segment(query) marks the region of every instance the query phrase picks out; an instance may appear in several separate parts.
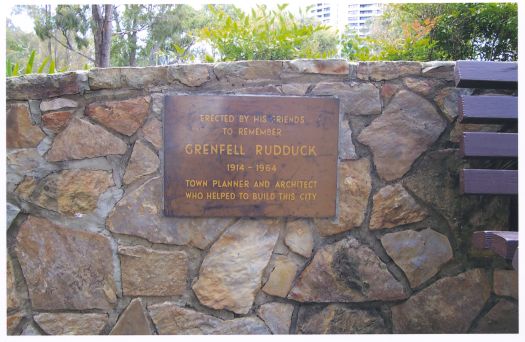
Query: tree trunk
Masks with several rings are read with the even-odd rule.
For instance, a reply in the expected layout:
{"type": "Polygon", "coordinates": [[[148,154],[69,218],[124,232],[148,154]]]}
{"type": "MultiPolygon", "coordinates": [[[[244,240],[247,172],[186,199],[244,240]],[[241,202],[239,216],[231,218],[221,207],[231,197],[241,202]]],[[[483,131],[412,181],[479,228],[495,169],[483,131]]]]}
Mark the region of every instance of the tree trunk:
{"type": "Polygon", "coordinates": [[[110,67],[110,53],[112,33],[112,19],[113,5],[104,5],[102,10],[102,5],[92,5],[92,13],[94,25],[93,29],[95,48],[95,67],[110,67]]]}
{"type": "Polygon", "coordinates": [[[136,66],[136,62],[137,44],[137,32],[135,31],[130,34],[129,38],[130,42],[129,51],[129,65],[133,67],[136,66]]]}

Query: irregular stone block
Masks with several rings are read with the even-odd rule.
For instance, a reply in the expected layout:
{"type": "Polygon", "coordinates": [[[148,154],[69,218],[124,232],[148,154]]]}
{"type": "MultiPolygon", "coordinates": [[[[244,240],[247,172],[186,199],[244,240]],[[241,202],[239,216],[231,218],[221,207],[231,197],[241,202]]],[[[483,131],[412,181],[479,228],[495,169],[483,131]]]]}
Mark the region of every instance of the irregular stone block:
{"type": "Polygon", "coordinates": [[[437,273],[443,264],[451,260],[453,256],[453,252],[447,237],[429,228],[419,232],[410,230],[403,231],[384,235],[381,239],[383,246],[388,254],[394,261],[404,272],[408,279],[412,288],[416,288],[437,273]]]}
{"type": "Polygon", "coordinates": [[[189,309],[180,307],[173,303],[166,302],[148,306],[148,309],[159,334],[164,335],[229,335],[234,334],[238,335],[257,334],[271,334],[263,321],[256,317],[246,317],[224,320],[189,309]]]}
{"type": "Polygon", "coordinates": [[[359,159],[355,151],[355,147],[352,141],[352,131],[348,121],[344,120],[340,123],[339,140],[339,160],[352,160],[359,159]]]}
{"type": "Polygon", "coordinates": [[[40,109],[42,112],[51,111],[55,111],[66,108],[75,108],[79,105],[76,101],[66,98],[57,98],[55,99],[43,101],[40,104],[40,109]]]}
{"type": "Polygon", "coordinates": [[[291,84],[283,84],[281,88],[283,93],[287,95],[292,95],[301,96],[305,95],[310,85],[311,84],[305,83],[293,83],[291,84]]]}
{"type": "Polygon", "coordinates": [[[493,290],[496,295],[501,296],[509,296],[518,299],[519,295],[518,276],[518,272],[514,270],[498,270],[494,270],[493,279],[493,290]]]}
{"type": "Polygon", "coordinates": [[[261,285],[262,274],[268,263],[279,234],[280,226],[279,221],[267,220],[263,221],[241,220],[228,228],[211,247],[201,266],[198,279],[194,283],[192,287],[197,297],[202,304],[215,309],[226,309],[239,314],[244,314],[248,313],[253,303],[255,296],[261,285]]]}
{"type": "Polygon", "coordinates": [[[88,75],[89,85],[90,89],[94,90],[103,89],[113,89],[122,87],[121,76],[121,72],[122,68],[94,68],[89,70],[88,75]]]}
{"type": "Polygon", "coordinates": [[[142,128],[143,134],[145,139],[153,145],[157,150],[157,151],[161,148],[163,143],[162,138],[162,123],[155,118],[152,118],[146,122],[142,128]]]}
{"type": "Polygon", "coordinates": [[[426,77],[430,77],[439,78],[448,81],[454,81],[454,73],[455,61],[432,61],[430,62],[422,62],[422,75],[426,77]]]}
{"type": "Polygon", "coordinates": [[[30,199],[30,196],[33,192],[37,185],[37,179],[33,177],[30,177],[26,176],[20,184],[16,187],[15,192],[21,199],[28,200],[30,199]]]}
{"type": "Polygon", "coordinates": [[[67,73],[61,73],[50,75],[26,75],[18,77],[10,77],[6,79],[6,87],[7,99],[22,100],[47,98],[65,95],[76,94],[80,92],[80,81],[76,72],[69,72],[67,73]]]}
{"type": "Polygon", "coordinates": [[[376,81],[390,80],[411,75],[421,75],[422,65],[418,62],[392,62],[360,62],[357,71],[357,79],[376,81]]]}
{"type": "Polygon", "coordinates": [[[309,59],[296,59],[298,60],[284,61],[284,71],[287,72],[308,73],[313,74],[340,75],[348,75],[350,69],[349,65],[347,61],[343,59],[322,59],[317,60],[309,59]]]}
{"type": "Polygon", "coordinates": [[[210,72],[212,68],[212,64],[190,64],[184,65],[178,64],[180,65],[172,65],[168,66],[168,79],[170,83],[177,81],[187,86],[192,87],[196,87],[200,86],[205,83],[211,79],[210,72]]]}
{"type": "Polygon", "coordinates": [[[13,204],[8,202],[6,204],[7,209],[6,214],[6,229],[9,229],[12,223],[17,216],[21,209],[13,204]]]}
{"type": "Polygon", "coordinates": [[[88,213],[96,209],[98,200],[101,194],[114,184],[111,172],[96,170],[90,170],[75,169],[71,170],[64,170],[50,175],[41,180],[31,197],[30,201],[42,207],[70,216],[88,213]]]}
{"type": "Polygon", "coordinates": [[[338,82],[319,82],[312,90],[311,95],[337,96],[340,99],[342,111],[350,115],[372,115],[381,113],[381,105],[379,89],[372,84],[368,83],[355,83],[349,84],[338,82]]]}
{"type": "Polygon", "coordinates": [[[306,334],[377,334],[379,333],[384,334],[389,332],[381,316],[377,313],[373,311],[360,310],[347,308],[339,304],[330,304],[320,312],[306,317],[304,308],[300,313],[297,328],[299,333],[306,334]]]}
{"type": "Polygon", "coordinates": [[[452,88],[454,87],[448,87],[450,88],[445,88],[440,91],[436,96],[434,100],[441,110],[445,115],[450,123],[458,116],[458,100],[461,93],[462,93],[460,89],[452,88]]]}
{"type": "Polygon", "coordinates": [[[26,325],[22,331],[23,332],[19,335],[26,336],[40,336],[43,334],[36,327],[33,323],[30,323],[26,325]]]}
{"type": "Polygon", "coordinates": [[[156,171],[159,167],[160,161],[157,155],[146,146],[141,140],[135,142],[133,150],[124,175],[123,180],[124,184],[129,184],[143,176],[150,174],[156,171]]]}
{"type": "Polygon", "coordinates": [[[113,129],[118,132],[128,136],[132,135],[141,127],[149,113],[150,96],[118,101],[97,102],[89,104],[86,108],[86,115],[92,118],[104,126],[113,129]]]}
{"type": "Polygon", "coordinates": [[[386,266],[369,247],[362,245],[354,238],[349,237],[335,243],[323,247],[315,255],[312,261],[301,274],[287,298],[301,302],[360,302],[378,300],[386,301],[404,299],[407,295],[401,283],[396,280],[389,272],[386,266]]]}
{"type": "Polygon", "coordinates": [[[481,310],[490,296],[490,285],[484,271],[480,269],[473,269],[453,277],[446,277],[441,279],[409,298],[406,302],[392,307],[393,333],[465,333],[481,310]]]}
{"type": "Polygon", "coordinates": [[[114,274],[110,241],[101,235],[77,230],[62,228],[57,226],[45,219],[29,216],[27,220],[22,224],[16,238],[16,252],[28,288],[33,310],[59,310],[63,309],[76,310],[98,309],[111,310],[116,302],[116,287],[113,275],[114,274]]]}
{"type": "Polygon", "coordinates": [[[427,96],[435,92],[439,87],[443,85],[442,81],[435,79],[423,79],[411,77],[403,78],[403,82],[407,88],[414,92],[422,95],[427,96]]]}
{"type": "Polygon", "coordinates": [[[517,334],[519,331],[519,308],[517,304],[507,300],[500,300],[497,304],[492,307],[488,313],[480,319],[476,327],[472,331],[473,333],[484,334],[490,333],[505,334],[510,334],[508,333],[517,334]]]}
{"type": "Polygon", "coordinates": [[[140,298],[134,298],[122,313],[118,319],[113,329],[111,330],[110,335],[151,335],[152,333],[151,327],[147,315],[143,306],[140,298]]]}
{"type": "Polygon", "coordinates": [[[93,158],[95,157],[126,153],[127,145],[125,142],[98,126],[77,118],[72,118],[68,126],[60,133],[55,138],[51,148],[48,152],[46,158],[50,161],[59,161],[76,159],[93,158]]]}
{"type": "Polygon", "coordinates": [[[373,197],[373,208],[369,225],[370,229],[392,228],[398,226],[406,224],[418,222],[424,220],[428,215],[425,209],[420,206],[408,192],[404,189],[402,185],[398,184],[386,186],[379,190],[373,197]]]}
{"type": "Polygon", "coordinates": [[[320,234],[324,236],[337,234],[360,226],[364,219],[372,186],[370,172],[370,162],[364,158],[354,161],[340,161],[338,169],[338,188],[339,194],[336,220],[324,219],[315,219],[314,221],[320,234]]]}
{"type": "Polygon", "coordinates": [[[18,335],[20,333],[18,327],[20,323],[24,317],[24,313],[20,312],[18,312],[11,314],[7,315],[7,320],[6,324],[7,328],[7,335],[15,335],[18,331],[18,335]]]}
{"type": "Polygon", "coordinates": [[[98,335],[102,333],[108,321],[108,317],[106,314],[90,313],[41,313],[34,316],[34,320],[42,329],[46,333],[50,335],[98,335]]]}
{"type": "Polygon", "coordinates": [[[49,163],[39,154],[37,150],[32,148],[33,149],[25,149],[15,150],[7,153],[7,165],[13,170],[22,175],[37,176],[42,176],[47,174],[59,168],[54,165],[49,163]]]}
{"type": "Polygon", "coordinates": [[[305,258],[309,258],[312,253],[314,242],[312,229],[307,220],[295,220],[287,223],[287,231],[284,242],[292,251],[305,257],[305,258]]]}
{"type": "Polygon", "coordinates": [[[186,288],[188,273],[188,255],[184,252],[177,252],[153,250],[142,246],[120,246],[118,252],[120,256],[122,277],[123,294],[127,296],[179,296],[183,294],[186,288]]]}
{"type": "Polygon", "coordinates": [[[64,129],[68,124],[71,118],[72,114],[70,111],[61,111],[57,112],[53,112],[42,114],[42,119],[43,127],[53,132],[54,133],[58,133],[64,129]]]}
{"type": "Polygon", "coordinates": [[[45,135],[38,126],[34,126],[32,123],[28,105],[25,103],[12,103],[7,105],[6,120],[6,148],[27,148],[36,147],[45,135]]]}
{"type": "Polygon", "coordinates": [[[358,140],[371,148],[377,172],[382,179],[389,181],[402,177],[410,168],[415,160],[435,142],[446,127],[446,123],[437,112],[433,105],[425,99],[409,91],[401,90],[394,97],[386,108],[381,116],[376,119],[359,134],[358,140]]]}
{"type": "Polygon", "coordinates": [[[133,67],[121,68],[120,73],[120,79],[123,85],[131,88],[138,89],[142,89],[146,87],[163,85],[167,84],[168,78],[168,72],[167,74],[168,67],[164,66],[152,66],[150,67],[133,67]]]}
{"type": "Polygon", "coordinates": [[[380,91],[380,95],[383,102],[383,106],[385,106],[386,107],[394,95],[399,91],[403,89],[402,85],[400,85],[396,83],[384,82],[381,86],[380,91]]]}
{"type": "Polygon", "coordinates": [[[285,298],[288,294],[291,288],[297,272],[297,265],[291,260],[285,256],[278,255],[275,260],[274,267],[270,274],[269,278],[262,289],[265,293],[276,296],[285,298]]]}
{"type": "Polygon", "coordinates": [[[20,300],[17,293],[13,267],[12,263],[12,259],[8,256],[7,257],[6,278],[7,300],[7,310],[9,311],[18,308],[20,304],[20,300]]]}
{"type": "Polygon", "coordinates": [[[283,65],[283,61],[239,61],[235,62],[224,62],[216,63],[213,68],[213,71],[219,80],[241,79],[259,81],[278,79],[282,71],[283,65]]]}
{"type": "Polygon", "coordinates": [[[257,311],[257,315],[263,320],[270,329],[273,334],[289,334],[290,327],[291,323],[292,314],[294,309],[293,305],[283,303],[273,302],[261,305],[257,311]]]}

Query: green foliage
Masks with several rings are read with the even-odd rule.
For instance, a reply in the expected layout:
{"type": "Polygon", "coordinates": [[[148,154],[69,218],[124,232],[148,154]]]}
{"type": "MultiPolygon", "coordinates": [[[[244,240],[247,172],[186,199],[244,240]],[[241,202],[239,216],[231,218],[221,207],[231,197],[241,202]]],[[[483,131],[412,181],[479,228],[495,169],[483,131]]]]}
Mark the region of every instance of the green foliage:
{"type": "MultiPolygon", "coordinates": [[[[20,76],[33,73],[33,66],[35,59],[36,55],[36,51],[32,50],[25,67],[22,73],[19,63],[13,63],[8,57],[6,60],[6,77],[13,77],[20,76]]],[[[53,74],[56,72],[55,61],[47,55],[39,67],[37,73],[42,73],[53,74]],[[45,67],[49,62],[49,66],[47,72],[44,72],[45,67]]],[[[67,70],[66,66],[59,71],[62,72],[68,71],[67,70]]]]}
{"type": "Polygon", "coordinates": [[[30,55],[28,62],[25,69],[25,74],[31,74],[33,70],[33,66],[35,58],[36,51],[33,50],[30,55]]]}
{"type": "Polygon", "coordinates": [[[286,11],[287,4],[277,6],[277,10],[268,10],[265,5],[257,5],[257,9],[252,9],[251,14],[246,14],[235,6],[229,13],[221,8],[210,5],[209,10],[214,19],[208,27],[203,28],[200,32],[201,39],[206,40],[220,54],[220,59],[224,61],[245,60],[274,60],[300,58],[317,58],[334,54],[334,50],[323,51],[309,42],[316,33],[329,30],[327,26],[317,25],[302,19],[295,18],[290,12],[286,11]]]}

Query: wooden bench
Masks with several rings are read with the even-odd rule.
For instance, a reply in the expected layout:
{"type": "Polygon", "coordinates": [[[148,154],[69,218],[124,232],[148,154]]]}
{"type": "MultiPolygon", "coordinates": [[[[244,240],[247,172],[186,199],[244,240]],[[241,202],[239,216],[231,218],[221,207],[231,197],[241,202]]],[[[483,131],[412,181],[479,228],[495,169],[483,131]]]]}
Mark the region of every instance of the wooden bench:
{"type": "MultiPolygon", "coordinates": [[[[462,169],[460,173],[460,190],[462,194],[471,195],[507,195],[512,196],[509,217],[509,224],[514,226],[511,231],[497,231],[491,230],[474,232],[472,239],[472,243],[475,248],[489,249],[506,259],[511,260],[514,268],[518,268],[517,196],[518,192],[518,171],[503,169],[462,169]]],[[[517,63],[497,62],[457,61],[455,68],[455,83],[457,88],[498,89],[508,89],[515,90],[518,86],[517,63]]],[[[461,96],[458,102],[459,118],[460,123],[481,124],[512,124],[517,126],[518,114],[518,100],[516,96],[485,95],[476,96],[461,96]]],[[[463,157],[468,158],[483,158],[493,160],[502,158],[517,160],[518,154],[518,133],[484,132],[464,132],[460,144],[460,150],[463,157]]]]}

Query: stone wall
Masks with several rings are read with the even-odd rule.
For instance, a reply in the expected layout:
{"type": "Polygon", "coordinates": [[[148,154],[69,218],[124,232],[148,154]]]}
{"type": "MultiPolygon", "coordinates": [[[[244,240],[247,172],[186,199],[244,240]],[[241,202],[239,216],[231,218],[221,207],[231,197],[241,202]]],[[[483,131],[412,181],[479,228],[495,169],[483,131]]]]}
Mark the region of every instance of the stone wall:
{"type": "Polygon", "coordinates": [[[293,61],[261,61],[139,68],[112,68],[44,76],[30,76],[7,79],[7,324],[9,334],[196,334],[413,333],[509,332],[517,330],[517,276],[501,258],[471,249],[469,239],[473,230],[505,228],[508,200],[502,197],[459,196],[458,171],[463,164],[457,151],[460,132],[471,127],[457,124],[456,91],[453,84],[453,63],[349,63],[343,60],[297,60],[293,61]],[[339,157],[338,218],[328,219],[170,218],[162,217],[162,129],[163,97],[167,94],[259,94],[309,96],[336,96],[340,98],[342,115],[339,157]]]}

